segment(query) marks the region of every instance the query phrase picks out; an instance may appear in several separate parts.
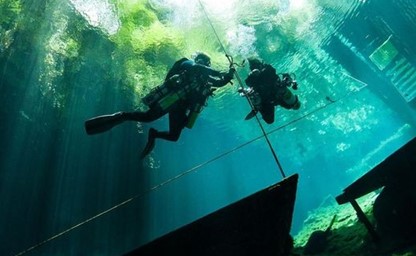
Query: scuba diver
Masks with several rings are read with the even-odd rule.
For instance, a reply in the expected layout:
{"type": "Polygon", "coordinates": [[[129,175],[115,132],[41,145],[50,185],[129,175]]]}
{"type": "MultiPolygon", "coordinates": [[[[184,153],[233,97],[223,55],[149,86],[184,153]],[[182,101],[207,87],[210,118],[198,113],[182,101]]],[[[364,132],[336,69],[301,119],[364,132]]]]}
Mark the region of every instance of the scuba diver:
{"type": "Polygon", "coordinates": [[[269,64],[267,64],[258,58],[250,57],[248,59],[250,71],[251,71],[245,81],[246,85],[250,88],[239,88],[240,95],[249,97],[254,109],[246,116],[245,120],[248,120],[255,116],[259,112],[260,112],[264,121],[269,124],[273,124],[275,117],[275,106],[278,105],[286,109],[292,109],[296,110],[300,108],[300,103],[297,95],[294,95],[289,88],[292,87],[295,91],[297,88],[297,83],[289,73],[281,74],[282,78],[276,73],[276,69],[269,64]]]}
{"type": "Polygon", "coordinates": [[[104,132],[126,121],[151,122],[156,120],[169,113],[169,131],[159,131],[153,128],[149,129],[147,144],[141,154],[141,158],[147,156],[154,148],[156,138],[172,141],[178,140],[184,128],[192,128],[198,116],[207,102],[209,98],[218,87],[222,87],[231,82],[234,75],[235,70],[231,65],[228,72],[220,72],[211,68],[211,63],[210,58],[207,54],[200,52],[196,52],[193,59],[182,58],[176,62],[169,71],[163,83],[155,88],[141,100],[150,108],[146,111],[124,112],[118,112],[113,114],[100,116],[90,119],[85,122],[85,127],[87,134],[91,135],[104,132]]]}

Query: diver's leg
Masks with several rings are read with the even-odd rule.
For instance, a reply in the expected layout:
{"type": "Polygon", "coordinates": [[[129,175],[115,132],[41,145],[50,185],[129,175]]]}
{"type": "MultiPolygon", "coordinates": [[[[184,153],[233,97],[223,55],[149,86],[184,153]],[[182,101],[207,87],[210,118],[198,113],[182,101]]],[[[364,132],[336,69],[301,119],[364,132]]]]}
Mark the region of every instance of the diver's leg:
{"type": "Polygon", "coordinates": [[[134,112],[124,112],[122,113],[124,120],[136,121],[141,122],[151,122],[156,120],[160,118],[167,113],[163,111],[156,108],[151,108],[145,112],[136,111],[134,112]]]}
{"type": "Polygon", "coordinates": [[[169,131],[165,131],[161,132],[157,131],[155,135],[158,139],[159,138],[170,141],[177,141],[179,138],[183,129],[185,128],[187,120],[187,110],[186,106],[180,105],[173,109],[169,113],[169,131]]]}
{"type": "Polygon", "coordinates": [[[164,131],[160,132],[153,128],[150,128],[148,136],[148,141],[143,151],[142,152],[141,157],[143,158],[149,154],[153,150],[155,143],[156,138],[158,138],[170,141],[176,141],[179,139],[180,135],[186,124],[187,119],[186,110],[187,112],[186,106],[178,105],[172,109],[169,113],[169,131],[164,131]]]}
{"type": "Polygon", "coordinates": [[[268,124],[272,124],[274,122],[275,116],[275,112],[274,114],[275,108],[273,105],[269,104],[263,104],[261,108],[260,112],[264,121],[268,124]]]}
{"type": "Polygon", "coordinates": [[[118,112],[113,114],[107,115],[98,116],[90,119],[85,122],[85,129],[87,134],[91,135],[101,133],[109,130],[115,126],[119,125],[125,121],[130,121],[149,122],[153,121],[161,117],[166,113],[160,110],[152,108],[145,112],[136,111],[134,112],[118,112]]]}

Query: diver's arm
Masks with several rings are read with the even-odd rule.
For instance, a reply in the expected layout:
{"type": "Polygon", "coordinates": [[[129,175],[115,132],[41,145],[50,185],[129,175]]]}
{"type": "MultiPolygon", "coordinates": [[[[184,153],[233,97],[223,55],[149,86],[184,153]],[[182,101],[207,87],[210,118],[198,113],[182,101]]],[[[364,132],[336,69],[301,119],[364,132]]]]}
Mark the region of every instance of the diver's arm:
{"type": "Polygon", "coordinates": [[[221,76],[221,72],[218,71],[206,66],[199,64],[198,64],[191,60],[186,60],[188,61],[184,61],[181,65],[181,68],[191,73],[192,74],[200,74],[208,76],[220,77],[221,76]]]}
{"type": "Polygon", "coordinates": [[[209,82],[210,82],[212,87],[222,87],[230,83],[233,78],[235,70],[234,68],[230,68],[228,72],[220,72],[220,76],[209,76],[209,82]]]}
{"type": "Polygon", "coordinates": [[[208,76],[208,81],[211,87],[213,87],[217,88],[222,87],[229,83],[231,81],[223,78],[215,78],[210,76],[209,78],[208,76]]]}
{"type": "Polygon", "coordinates": [[[184,62],[183,62],[181,66],[184,70],[188,71],[191,76],[194,75],[201,75],[207,77],[209,81],[213,87],[220,87],[224,86],[228,83],[230,82],[233,77],[235,70],[234,68],[230,68],[228,72],[221,72],[200,64],[195,63],[194,61],[189,60],[184,62]]]}

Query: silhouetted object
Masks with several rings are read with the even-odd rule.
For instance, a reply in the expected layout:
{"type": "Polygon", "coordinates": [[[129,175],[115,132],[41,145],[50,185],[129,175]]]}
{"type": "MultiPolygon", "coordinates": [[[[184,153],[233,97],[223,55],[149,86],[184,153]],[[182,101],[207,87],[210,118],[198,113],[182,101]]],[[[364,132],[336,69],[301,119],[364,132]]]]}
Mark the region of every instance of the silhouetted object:
{"type": "Polygon", "coordinates": [[[85,127],[87,134],[91,135],[100,133],[105,132],[118,125],[124,122],[125,118],[123,117],[124,113],[122,112],[118,112],[116,113],[107,115],[103,115],[95,117],[90,119],[85,122],[85,127]]]}
{"type": "Polygon", "coordinates": [[[378,233],[362,211],[355,199],[363,196],[377,189],[384,187],[376,200],[374,207],[374,213],[378,231],[388,230],[389,235],[393,235],[399,238],[407,237],[410,235],[415,238],[416,234],[415,205],[416,192],[414,189],[416,182],[416,174],[415,170],[416,162],[416,138],[414,138],[375,167],[346,188],[342,194],[336,197],[338,204],[342,204],[350,202],[356,211],[358,217],[363,223],[376,241],[378,241],[380,237],[378,233]]]}
{"type": "Polygon", "coordinates": [[[395,240],[398,239],[402,239],[407,240],[412,238],[416,239],[416,192],[414,187],[401,187],[385,186],[374,202],[373,210],[373,214],[376,221],[376,229],[380,236],[395,240]]]}
{"type": "Polygon", "coordinates": [[[165,235],[126,254],[126,256],[165,256],[169,255],[194,256],[245,256],[262,255],[285,256],[290,254],[293,247],[293,238],[289,235],[296,195],[298,175],[294,174],[274,185],[251,195],[165,235]]]}
{"type": "Polygon", "coordinates": [[[163,84],[155,88],[147,95],[143,98],[143,102],[150,108],[144,112],[139,111],[133,112],[119,112],[109,115],[103,115],[90,119],[85,122],[85,128],[88,135],[101,133],[109,130],[115,126],[127,121],[151,122],[156,120],[169,113],[169,131],[159,131],[153,128],[149,128],[148,140],[141,156],[142,158],[149,154],[153,149],[157,138],[172,141],[177,141],[185,127],[192,128],[198,116],[207,102],[209,97],[213,95],[213,92],[216,88],[224,86],[232,80],[235,69],[231,67],[228,72],[223,73],[210,68],[210,59],[208,55],[199,52],[195,56],[193,61],[186,58],[182,58],[175,63],[168,73],[163,84]]]}
{"type": "Polygon", "coordinates": [[[312,255],[316,254],[321,253],[325,250],[328,244],[328,237],[329,237],[331,233],[331,229],[335,221],[336,217],[336,215],[334,215],[329,225],[324,231],[320,230],[314,231],[310,236],[304,248],[303,253],[307,255],[312,255]]]}
{"type": "Polygon", "coordinates": [[[252,118],[259,112],[260,112],[264,121],[269,124],[273,123],[275,119],[275,106],[280,106],[286,109],[292,109],[296,110],[300,108],[300,103],[298,97],[291,92],[290,87],[297,91],[298,85],[296,81],[292,76],[295,76],[288,73],[282,73],[280,78],[275,69],[275,68],[256,58],[248,58],[249,65],[251,71],[245,81],[245,82],[249,88],[239,88],[240,95],[249,97],[254,109],[245,117],[245,121],[252,118]]]}

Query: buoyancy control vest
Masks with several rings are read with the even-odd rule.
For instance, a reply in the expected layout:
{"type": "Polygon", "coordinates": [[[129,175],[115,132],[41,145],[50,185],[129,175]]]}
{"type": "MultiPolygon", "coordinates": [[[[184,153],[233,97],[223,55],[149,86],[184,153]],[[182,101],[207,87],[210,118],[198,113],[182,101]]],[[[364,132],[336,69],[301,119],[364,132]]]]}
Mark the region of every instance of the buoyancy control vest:
{"type": "Polygon", "coordinates": [[[164,83],[152,89],[151,92],[142,99],[143,103],[152,108],[158,108],[162,111],[168,112],[170,107],[179,100],[188,100],[189,106],[189,110],[188,121],[186,125],[187,128],[192,128],[198,116],[201,112],[206,103],[209,96],[212,95],[211,87],[206,78],[207,75],[199,74],[194,77],[194,75],[189,74],[190,71],[183,68],[183,63],[189,59],[183,58],[174,63],[174,64],[167,74],[164,83]]]}
{"type": "Polygon", "coordinates": [[[183,58],[174,63],[174,64],[168,72],[165,78],[164,83],[152,89],[142,100],[144,104],[151,108],[159,108],[163,111],[167,111],[170,106],[171,106],[181,98],[185,97],[185,91],[180,88],[184,79],[185,71],[181,69],[181,64],[189,59],[183,58]]]}
{"type": "Polygon", "coordinates": [[[249,97],[253,105],[256,110],[260,110],[263,103],[264,104],[271,104],[275,106],[279,105],[287,109],[292,109],[296,110],[300,108],[300,103],[297,96],[293,94],[289,87],[294,87],[292,88],[297,89],[297,82],[290,75],[286,73],[282,74],[282,80],[275,72],[275,68],[269,68],[261,71],[257,70],[253,70],[246,81],[250,88],[245,90],[245,94],[249,97]],[[265,70],[270,72],[264,72],[265,70]]]}

